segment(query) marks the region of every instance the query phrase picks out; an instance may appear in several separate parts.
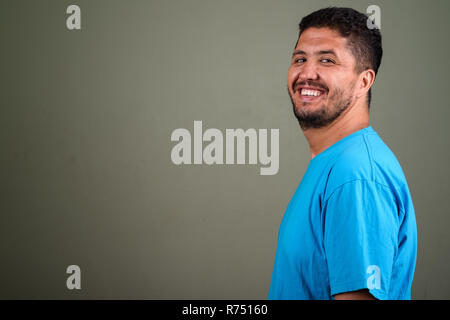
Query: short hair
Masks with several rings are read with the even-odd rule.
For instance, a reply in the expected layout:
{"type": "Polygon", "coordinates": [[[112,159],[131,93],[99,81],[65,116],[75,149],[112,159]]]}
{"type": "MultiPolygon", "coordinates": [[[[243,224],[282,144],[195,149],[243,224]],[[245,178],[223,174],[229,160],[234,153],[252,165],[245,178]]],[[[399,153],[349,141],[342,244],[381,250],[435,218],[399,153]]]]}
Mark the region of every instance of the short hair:
{"type": "MultiPolygon", "coordinates": [[[[307,29],[313,27],[317,28],[326,27],[336,31],[343,37],[347,38],[348,42],[348,46],[356,60],[355,71],[359,73],[366,70],[371,69],[377,74],[381,61],[383,52],[382,47],[382,39],[381,34],[378,28],[368,28],[367,23],[369,17],[351,8],[328,7],[323,9],[318,10],[304,17],[299,24],[299,39],[302,33],[307,29]]],[[[368,96],[368,106],[370,109],[371,95],[371,89],[369,89],[368,96]]]]}

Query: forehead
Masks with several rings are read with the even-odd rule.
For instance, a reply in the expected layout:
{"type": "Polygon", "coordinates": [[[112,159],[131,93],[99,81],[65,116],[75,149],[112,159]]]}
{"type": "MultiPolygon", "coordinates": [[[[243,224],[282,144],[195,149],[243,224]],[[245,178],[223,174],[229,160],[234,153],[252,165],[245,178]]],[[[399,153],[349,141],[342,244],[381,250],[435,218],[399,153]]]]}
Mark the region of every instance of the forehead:
{"type": "Polygon", "coordinates": [[[318,28],[312,27],[305,30],[301,35],[298,41],[296,49],[304,51],[307,53],[311,53],[322,50],[327,50],[332,49],[335,51],[347,51],[347,39],[343,37],[336,31],[329,28],[318,28]]]}

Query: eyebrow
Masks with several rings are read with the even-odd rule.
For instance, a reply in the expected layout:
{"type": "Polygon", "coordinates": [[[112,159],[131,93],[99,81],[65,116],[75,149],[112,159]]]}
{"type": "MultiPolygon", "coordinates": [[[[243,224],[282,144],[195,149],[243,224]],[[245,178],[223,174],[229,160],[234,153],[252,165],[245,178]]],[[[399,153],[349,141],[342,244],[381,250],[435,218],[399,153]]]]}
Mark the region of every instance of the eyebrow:
{"type": "MultiPolygon", "coordinates": [[[[334,50],[330,49],[328,50],[321,50],[314,53],[316,55],[327,54],[331,54],[337,57],[337,55],[334,50]]],[[[296,50],[293,52],[293,56],[298,55],[307,55],[306,52],[305,52],[301,50],[296,50]]]]}

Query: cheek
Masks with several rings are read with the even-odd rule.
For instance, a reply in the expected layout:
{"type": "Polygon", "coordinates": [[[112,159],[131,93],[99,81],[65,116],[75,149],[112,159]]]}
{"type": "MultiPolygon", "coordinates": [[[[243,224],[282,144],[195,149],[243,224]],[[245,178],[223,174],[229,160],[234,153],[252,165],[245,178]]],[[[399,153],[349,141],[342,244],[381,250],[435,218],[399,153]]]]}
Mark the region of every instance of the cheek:
{"type": "Polygon", "coordinates": [[[340,92],[341,93],[345,92],[349,89],[348,87],[348,83],[345,79],[341,78],[330,77],[325,80],[327,82],[325,82],[329,89],[330,93],[340,92]]]}
{"type": "Polygon", "coordinates": [[[298,75],[298,70],[292,67],[290,67],[288,71],[288,81],[289,89],[292,89],[293,84],[297,81],[298,75]]]}
{"type": "Polygon", "coordinates": [[[330,86],[331,86],[335,88],[339,88],[341,91],[346,92],[352,91],[354,88],[355,78],[352,76],[346,76],[340,75],[342,76],[335,75],[337,76],[331,77],[329,79],[330,86]]]}

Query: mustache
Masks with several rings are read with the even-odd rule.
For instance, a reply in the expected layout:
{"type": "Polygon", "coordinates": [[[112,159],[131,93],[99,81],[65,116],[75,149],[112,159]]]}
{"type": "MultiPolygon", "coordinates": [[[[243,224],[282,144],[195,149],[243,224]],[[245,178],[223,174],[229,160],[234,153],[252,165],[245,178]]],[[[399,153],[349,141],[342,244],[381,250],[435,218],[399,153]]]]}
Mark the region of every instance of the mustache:
{"type": "Polygon", "coordinates": [[[329,91],[328,87],[325,85],[319,82],[311,81],[300,81],[302,82],[295,83],[294,87],[294,91],[297,91],[298,87],[301,86],[309,86],[321,89],[327,92],[329,91]]]}

